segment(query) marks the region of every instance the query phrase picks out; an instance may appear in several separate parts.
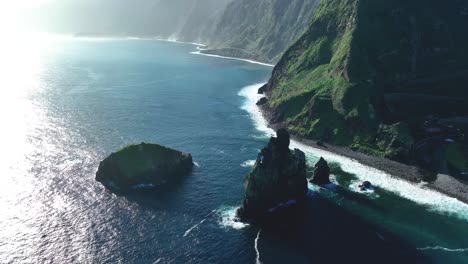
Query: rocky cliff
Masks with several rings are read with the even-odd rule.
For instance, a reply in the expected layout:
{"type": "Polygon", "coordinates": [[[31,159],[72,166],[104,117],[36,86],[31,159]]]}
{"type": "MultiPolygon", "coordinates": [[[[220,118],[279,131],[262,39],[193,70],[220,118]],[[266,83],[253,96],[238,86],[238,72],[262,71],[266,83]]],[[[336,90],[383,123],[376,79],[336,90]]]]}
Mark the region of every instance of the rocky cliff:
{"type": "MultiPolygon", "coordinates": [[[[272,122],[280,124],[296,135],[351,147],[357,150],[406,162],[411,160],[411,148],[415,142],[431,135],[423,127],[429,116],[443,118],[468,114],[468,2],[459,0],[438,1],[434,0],[322,0],[315,10],[308,28],[298,41],[289,48],[276,66],[268,83],[260,90],[268,96],[267,108],[272,114],[272,122]]],[[[453,137],[451,133],[446,134],[441,136],[453,137]]]]}
{"type": "Polygon", "coordinates": [[[309,181],[312,183],[318,185],[330,184],[331,183],[330,178],[330,168],[328,165],[327,161],[321,157],[318,162],[314,165],[314,173],[313,178],[309,181]]]}
{"type": "Polygon", "coordinates": [[[148,186],[153,187],[174,182],[178,180],[181,176],[189,174],[193,166],[191,155],[155,144],[151,144],[141,143],[142,144],[128,146],[110,155],[100,163],[96,176],[96,180],[102,183],[112,191],[125,192],[140,186],[148,186]]]}
{"type": "Polygon", "coordinates": [[[234,0],[226,7],[217,24],[215,30],[206,40],[211,48],[217,49],[215,53],[230,56],[236,56],[268,62],[276,63],[287,48],[295,42],[306,29],[315,6],[316,0],[234,0]]]}
{"type": "Polygon", "coordinates": [[[292,201],[296,202],[304,199],[308,189],[307,184],[305,154],[301,151],[297,149],[292,151],[289,149],[290,139],[288,131],[281,129],[277,133],[277,137],[272,137],[266,147],[259,153],[254,167],[252,171],[248,176],[246,181],[245,192],[243,203],[237,214],[241,220],[257,220],[263,216],[268,210],[278,206],[292,201]]]}

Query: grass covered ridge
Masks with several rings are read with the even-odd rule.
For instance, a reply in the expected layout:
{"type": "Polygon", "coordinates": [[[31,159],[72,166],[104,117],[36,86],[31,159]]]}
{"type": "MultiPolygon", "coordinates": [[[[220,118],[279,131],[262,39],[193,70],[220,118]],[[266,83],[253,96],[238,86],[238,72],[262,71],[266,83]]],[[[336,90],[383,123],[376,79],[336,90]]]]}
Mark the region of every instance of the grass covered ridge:
{"type": "MultiPolygon", "coordinates": [[[[399,94],[391,98],[398,98],[410,95],[418,101],[421,94],[441,97],[468,98],[466,74],[453,74],[468,69],[468,33],[468,2],[456,0],[441,1],[431,0],[322,0],[316,7],[308,28],[298,41],[287,50],[275,68],[266,89],[269,98],[268,105],[276,114],[278,121],[284,123],[292,133],[308,138],[323,140],[375,155],[405,160],[414,139],[410,129],[421,120],[421,116],[412,116],[413,111],[407,108],[403,111],[398,105],[392,109],[398,113],[389,113],[385,101],[387,95],[399,94]]],[[[433,113],[433,106],[414,100],[414,107],[424,108],[424,113],[433,113]]]]}

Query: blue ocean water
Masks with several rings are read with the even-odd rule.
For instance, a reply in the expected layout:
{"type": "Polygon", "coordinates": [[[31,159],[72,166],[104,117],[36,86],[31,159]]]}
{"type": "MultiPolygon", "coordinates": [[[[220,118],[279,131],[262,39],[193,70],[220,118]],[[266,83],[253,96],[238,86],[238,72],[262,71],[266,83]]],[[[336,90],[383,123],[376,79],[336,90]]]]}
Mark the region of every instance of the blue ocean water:
{"type": "Polygon", "coordinates": [[[320,263],[342,262],[461,263],[468,261],[468,206],[455,200],[401,181],[347,159],[292,143],[306,151],[311,165],[320,155],[332,161],[335,182],[342,187],[341,191],[311,188],[308,203],[302,212],[289,215],[284,222],[263,228],[233,222],[234,209],[241,204],[245,179],[259,150],[267,143],[270,132],[254,106],[258,85],[268,80],[272,68],[246,62],[194,55],[195,46],[150,40],[110,39],[62,39],[52,42],[40,53],[24,58],[4,76],[1,115],[5,128],[1,135],[1,148],[0,183],[4,187],[0,194],[0,262],[15,263],[320,263]],[[177,186],[123,196],[114,195],[93,179],[100,160],[124,145],[141,142],[154,142],[192,153],[197,165],[193,173],[177,186]],[[356,194],[354,186],[362,179],[372,179],[380,188],[370,195],[356,194]]]}

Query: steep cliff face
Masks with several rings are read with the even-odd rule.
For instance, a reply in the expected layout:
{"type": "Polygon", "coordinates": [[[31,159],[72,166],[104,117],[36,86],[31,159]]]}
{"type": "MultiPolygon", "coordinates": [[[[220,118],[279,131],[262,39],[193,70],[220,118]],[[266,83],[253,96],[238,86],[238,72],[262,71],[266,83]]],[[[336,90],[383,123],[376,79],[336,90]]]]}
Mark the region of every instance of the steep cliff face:
{"type": "Polygon", "coordinates": [[[322,140],[352,147],[361,151],[405,161],[409,160],[409,151],[415,140],[421,137],[416,132],[428,116],[464,115],[468,113],[468,29],[468,2],[459,0],[438,1],[434,0],[322,0],[315,10],[308,29],[294,45],[288,49],[275,68],[268,84],[260,90],[269,96],[267,108],[273,112],[272,121],[280,123],[297,135],[309,138],[322,140]]]}
{"type": "Polygon", "coordinates": [[[227,6],[218,23],[215,30],[208,40],[211,48],[218,49],[216,53],[221,53],[225,55],[240,56],[252,58],[267,62],[277,62],[282,54],[291,44],[295,42],[306,29],[315,6],[316,0],[235,0],[227,6]]]}
{"type": "Polygon", "coordinates": [[[182,17],[182,25],[177,29],[174,35],[177,39],[190,42],[205,43],[212,39],[216,30],[216,26],[219,22],[227,5],[234,0],[193,0],[186,4],[191,7],[189,9],[188,16],[182,17]]]}
{"type": "Polygon", "coordinates": [[[237,213],[241,220],[258,220],[263,217],[266,212],[282,204],[287,203],[292,201],[296,202],[304,199],[308,189],[307,184],[305,154],[296,148],[293,152],[289,149],[290,139],[288,132],[280,128],[277,133],[277,137],[272,137],[267,146],[259,153],[253,171],[247,176],[244,200],[242,206],[237,213]]]}

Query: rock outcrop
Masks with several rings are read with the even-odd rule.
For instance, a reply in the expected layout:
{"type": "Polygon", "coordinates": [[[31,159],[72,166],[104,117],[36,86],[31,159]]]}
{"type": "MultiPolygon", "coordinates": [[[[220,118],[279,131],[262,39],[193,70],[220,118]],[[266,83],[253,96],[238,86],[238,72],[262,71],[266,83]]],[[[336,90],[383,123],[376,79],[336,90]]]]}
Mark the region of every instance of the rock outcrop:
{"type": "Polygon", "coordinates": [[[358,186],[361,191],[365,191],[370,189],[374,187],[372,186],[371,182],[368,181],[364,181],[363,183],[358,186]]]}
{"type": "Polygon", "coordinates": [[[306,167],[305,154],[301,151],[295,148],[292,152],[289,148],[290,136],[286,130],[281,129],[277,131],[277,137],[272,137],[267,146],[258,154],[256,162],[252,171],[247,177],[243,205],[237,210],[237,215],[242,221],[257,220],[261,218],[267,211],[280,205],[304,199],[308,190],[306,175],[306,167]]]}
{"type": "Polygon", "coordinates": [[[96,176],[96,181],[99,181],[109,189],[118,192],[127,192],[131,190],[142,186],[149,187],[153,187],[174,182],[182,176],[189,174],[193,166],[192,155],[155,144],[152,144],[140,143],[142,144],[128,146],[110,155],[100,163],[96,176]]]}
{"type": "Polygon", "coordinates": [[[322,185],[331,183],[330,180],[330,168],[328,165],[327,161],[321,157],[319,161],[315,164],[314,169],[314,175],[310,182],[317,185],[322,185]]]}
{"type": "Polygon", "coordinates": [[[268,101],[266,97],[264,97],[260,98],[257,102],[256,105],[261,106],[261,105],[265,105],[268,101]]]}

